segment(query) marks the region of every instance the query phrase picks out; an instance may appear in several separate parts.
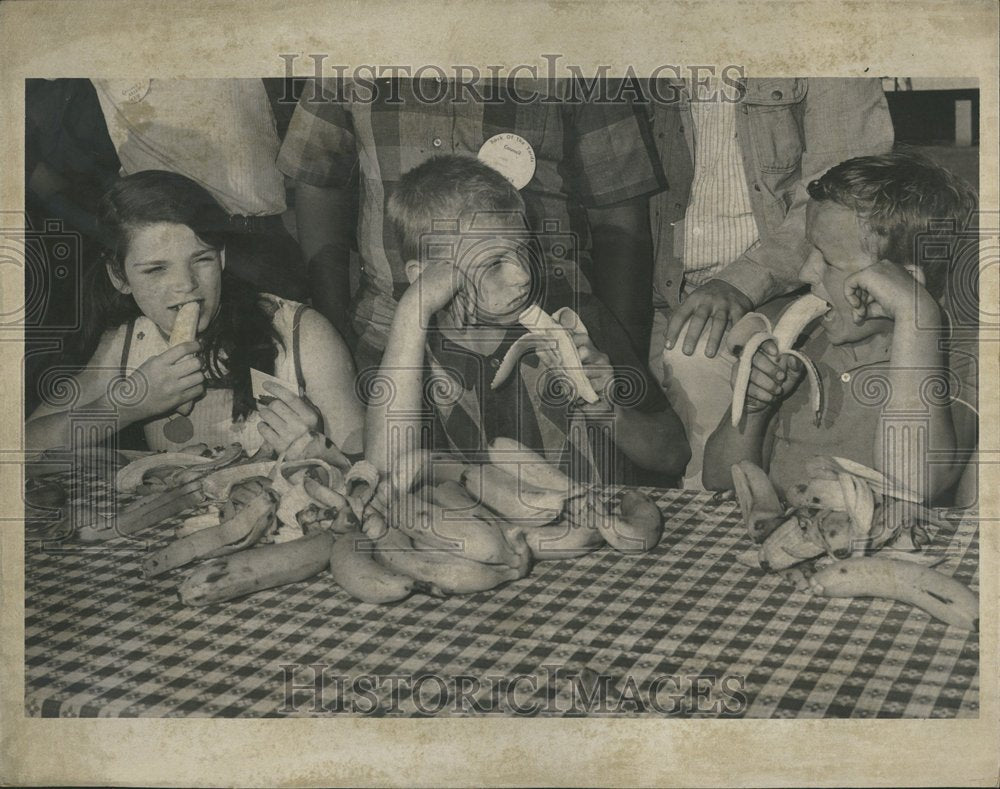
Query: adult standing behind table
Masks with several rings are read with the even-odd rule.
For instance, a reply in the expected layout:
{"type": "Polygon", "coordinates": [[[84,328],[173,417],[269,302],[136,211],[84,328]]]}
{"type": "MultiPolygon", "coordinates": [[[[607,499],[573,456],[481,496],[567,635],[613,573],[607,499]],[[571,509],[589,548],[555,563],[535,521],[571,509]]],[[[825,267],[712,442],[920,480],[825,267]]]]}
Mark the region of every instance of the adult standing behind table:
{"type": "Polygon", "coordinates": [[[300,301],[307,295],[301,249],[281,221],[286,208],[284,178],[274,163],[281,145],[266,88],[261,79],[198,79],[194,80],[132,79],[97,80],[93,81],[110,133],[121,161],[122,176],[148,170],[161,170],[183,174],[208,190],[227,212],[234,235],[226,250],[232,272],[262,291],[300,301]]]}
{"type": "Polygon", "coordinates": [[[811,249],[805,238],[806,184],[843,160],[890,151],[893,143],[893,127],[879,79],[825,78],[749,78],[740,87],[701,79],[695,93],[691,81],[658,81],[651,104],[654,134],[670,189],[651,199],[650,210],[655,254],[653,335],[650,350],[650,367],[684,422],[692,451],[684,486],[701,488],[703,446],[731,401],[730,370],[732,359],[721,347],[725,332],[748,311],[801,285],[796,276],[811,249]]]}
{"type": "MultiPolygon", "coordinates": [[[[436,154],[456,153],[474,156],[496,135],[507,133],[521,163],[512,170],[528,180],[519,186],[532,230],[542,234],[548,293],[557,299],[571,289],[591,291],[585,272],[593,272],[594,290],[625,328],[642,359],[647,351],[652,314],[649,287],[652,259],[647,197],[664,186],[646,119],[631,103],[568,101],[545,101],[548,82],[530,81],[479,83],[474,91],[447,80],[380,80],[370,84],[323,80],[321,96],[306,86],[282,146],[277,166],[297,181],[296,207],[299,236],[307,262],[314,303],[347,338],[355,334],[355,357],[359,371],[379,364],[398,299],[408,286],[395,235],[385,216],[386,203],[401,175],[436,154]],[[359,291],[351,297],[349,271],[350,247],[355,234],[362,267],[359,291]],[[577,260],[564,240],[569,233],[578,240],[577,260]],[[532,158],[534,168],[523,167],[532,158]]],[[[558,80],[554,90],[567,91],[570,83],[558,80]]]]}

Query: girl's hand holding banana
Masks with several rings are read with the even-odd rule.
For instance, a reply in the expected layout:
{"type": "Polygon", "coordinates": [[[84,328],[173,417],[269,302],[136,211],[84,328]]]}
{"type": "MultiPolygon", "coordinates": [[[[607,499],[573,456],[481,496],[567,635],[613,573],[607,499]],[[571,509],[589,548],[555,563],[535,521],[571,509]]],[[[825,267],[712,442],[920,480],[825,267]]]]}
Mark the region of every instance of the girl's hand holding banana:
{"type": "Polygon", "coordinates": [[[205,391],[205,378],[201,362],[197,355],[201,345],[196,341],[189,341],[171,347],[164,352],[145,361],[130,377],[136,379],[136,391],[144,392],[145,396],[134,408],[136,422],[165,414],[175,410],[180,406],[201,397],[205,391]]]}

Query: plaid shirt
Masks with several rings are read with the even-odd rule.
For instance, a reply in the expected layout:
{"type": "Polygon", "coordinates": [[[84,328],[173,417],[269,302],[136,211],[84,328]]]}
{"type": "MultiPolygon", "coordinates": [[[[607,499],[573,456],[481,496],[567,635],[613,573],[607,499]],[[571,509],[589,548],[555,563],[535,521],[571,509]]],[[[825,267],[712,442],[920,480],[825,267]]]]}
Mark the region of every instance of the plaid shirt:
{"type": "MultiPolygon", "coordinates": [[[[432,326],[428,334],[424,391],[426,415],[433,419],[433,449],[446,449],[477,461],[484,457],[490,442],[497,437],[514,438],[556,462],[575,479],[598,483],[621,483],[630,481],[634,470],[629,460],[614,446],[611,425],[573,410],[556,380],[548,377],[536,354],[525,354],[518,364],[516,373],[495,391],[490,385],[509,347],[526,329],[513,326],[496,349],[483,355],[448,340],[432,326]]],[[[622,327],[593,295],[578,295],[575,306],[596,347],[609,355],[618,381],[613,395],[620,403],[644,412],[659,412],[668,408],[667,400],[634,353],[622,327]]]]}
{"type": "MultiPolygon", "coordinates": [[[[521,190],[531,228],[545,235],[545,261],[552,289],[589,292],[590,288],[579,268],[590,263],[590,237],[585,208],[609,205],[664,189],[665,182],[645,115],[626,103],[514,101],[503,82],[478,87],[488,101],[453,101],[454,95],[434,103],[418,100],[416,94],[433,97],[454,83],[423,82],[378,80],[375,100],[357,100],[347,83],[323,82],[324,96],[317,100],[308,84],[291,120],[277,163],[280,169],[295,180],[321,187],[355,188],[355,177],[360,183],[357,241],[362,263],[362,285],[351,306],[356,332],[374,348],[384,348],[396,301],[407,285],[396,237],[384,214],[387,200],[403,174],[434,155],[449,153],[477,154],[485,141],[500,133],[514,132],[531,144],[537,160],[533,179],[521,190]]],[[[544,83],[518,81],[516,88],[522,98],[534,90],[544,96],[544,83]]],[[[559,81],[553,95],[561,96],[566,84],[559,81]]]]}

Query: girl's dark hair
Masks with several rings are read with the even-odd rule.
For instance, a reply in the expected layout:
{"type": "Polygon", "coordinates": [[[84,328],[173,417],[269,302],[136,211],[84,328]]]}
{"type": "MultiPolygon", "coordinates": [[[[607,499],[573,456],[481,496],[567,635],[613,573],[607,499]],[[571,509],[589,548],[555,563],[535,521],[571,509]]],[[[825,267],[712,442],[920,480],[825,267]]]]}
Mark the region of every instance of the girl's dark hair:
{"type": "MultiPolygon", "coordinates": [[[[157,223],[175,223],[189,227],[202,242],[221,252],[232,233],[226,212],[206,189],[185,176],[165,171],[144,171],[119,179],[102,198],[99,214],[100,229],[108,247],[90,267],[85,280],[87,304],[84,310],[83,330],[74,356],[84,362],[93,356],[103,334],[139,317],[141,313],[132,296],[118,292],[110,280],[108,269],[125,282],[125,261],[133,232],[138,228],[157,223]]],[[[208,386],[233,389],[233,419],[247,416],[255,407],[250,381],[250,367],[273,375],[278,345],[282,342],[273,327],[273,311],[257,290],[223,270],[219,313],[201,337],[203,361],[208,371],[208,386]]]]}

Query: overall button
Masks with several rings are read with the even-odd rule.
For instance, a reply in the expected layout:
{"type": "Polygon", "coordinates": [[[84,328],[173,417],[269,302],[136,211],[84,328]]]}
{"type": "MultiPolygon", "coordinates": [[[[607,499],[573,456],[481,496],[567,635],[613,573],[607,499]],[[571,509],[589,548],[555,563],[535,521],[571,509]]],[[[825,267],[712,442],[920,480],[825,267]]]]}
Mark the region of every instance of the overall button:
{"type": "Polygon", "coordinates": [[[846,383],[850,382],[852,377],[850,373],[846,372],[845,372],[841,374],[840,378],[842,382],[846,383]]]}
{"type": "Polygon", "coordinates": [[[440,148],[442,144],[442,140],[441,139],[437,137],[433,139],[432,144],[435,148],[440,148]]]}
{"type": "Polygon", "coordinates": [[[783,96],[782,92],[780,90],[776,90],[771,93],[771,98],[774,100],[781,100],[783,96]]]}

